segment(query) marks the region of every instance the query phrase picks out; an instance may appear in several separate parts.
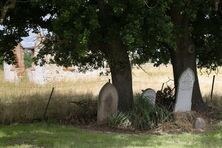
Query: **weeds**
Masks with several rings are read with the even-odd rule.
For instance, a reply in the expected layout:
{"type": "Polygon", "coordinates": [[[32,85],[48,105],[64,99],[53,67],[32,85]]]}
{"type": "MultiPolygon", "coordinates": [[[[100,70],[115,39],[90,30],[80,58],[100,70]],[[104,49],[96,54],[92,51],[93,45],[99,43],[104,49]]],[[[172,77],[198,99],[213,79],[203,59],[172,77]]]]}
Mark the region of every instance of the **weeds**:
{"type": "Polygon", "coordinates": [[[120,112],[110,117],[108,121],[108,125],[111,127],[124,128],[133,128],[141,130],[144,130],[154,128],[158,126],[159,124],[172,120],[172,114],[169,112],[163,107],[156,105],[155,106],[150,103],[148,99],[141,96],[137,96],[135,99],[135,102],[132,111],[125,113],[120,112]]]}
{"type": "Polygon", "coordinates": [[[131,122],[129,121],[130,117],[129,114],[121,112],[119,112],[115,114],[108,118],[108,126],[114,128],[118,127],[119,128],[129,128],[131,126],[131,122]]]}

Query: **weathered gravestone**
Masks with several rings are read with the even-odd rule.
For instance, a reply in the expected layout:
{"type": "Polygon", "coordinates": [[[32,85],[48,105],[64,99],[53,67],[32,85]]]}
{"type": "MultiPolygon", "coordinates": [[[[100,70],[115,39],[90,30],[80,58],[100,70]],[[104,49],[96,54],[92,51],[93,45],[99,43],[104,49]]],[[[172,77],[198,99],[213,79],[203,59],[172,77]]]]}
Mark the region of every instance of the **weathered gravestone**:
{"type": "Polygon", "coordinates": [[[198,117],[195,122],[194,127],[196,129],[204,129],[206,127],[206,123],[204,119],[200,117],[198,117]]]}
{"type": "Polygon", "coordinates": [[[35,68],[31,70],[28,71],[27,74],[28,72],[28,77],[30,81],[36,84],[42,85],[47,83],[46,82],[44,75],[46,73],[43,71],[45,71],[43,66],[35,66],[35,68]]]}
{"type": "Polygon", "coordinates": [[[107,121],[108,117],[109,117],[114,114],[117,113],[118,101],[118,93],[115,87],[115,86],[108,82],[102,88],[99,94],[98,106],[97,117],[97,123],[100,124],[105,124],[107,121]]]}
{"type": "Polygon", "coordinates": [[[195,77],[194,73],[192,69],[189,68],[183,72],[179,79],[178,92],[177,91],[176,102],[174,112],[184,112],[191,111],[192,100],[193,88],[194,83],[195,79],[195,77]]]}
{"type": "Polygon", "coordinates": [[[6,62],[3,63],[4,71],[4,80],[11,82],[17,82],[19,79],[16,71],[14,66],[6,63],[6,62]]]}
{"type": "Polygon", "coordinates": [[[155,105],[156,99],[156,93],[153,89],[149,88],[145,90],[142,90],[143,94],[142,92],[142,97],[145,98],[147,98],[152,105],[155,105]]]}

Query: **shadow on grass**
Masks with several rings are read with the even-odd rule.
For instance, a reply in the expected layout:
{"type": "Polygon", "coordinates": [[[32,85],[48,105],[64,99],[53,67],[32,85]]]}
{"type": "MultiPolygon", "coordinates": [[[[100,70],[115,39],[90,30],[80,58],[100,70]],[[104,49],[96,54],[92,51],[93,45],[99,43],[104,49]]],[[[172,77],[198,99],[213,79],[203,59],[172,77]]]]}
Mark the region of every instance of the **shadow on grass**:
{"type": "MultiPolygon", "coordinates": [[[[24,95],[17,96],[17,97],[13,96],[13,99],[9,98],[7,99],[13,101],[1,101],[1,97],[0,100],[0,123],[5,124],[18,123],[31,122],[42,119],[49,97],[49,93],[44,93],[42,94],[38,93],[29,95],[24,93],[24,95]]],[[[57,93],[53,95],[47,111],[47,117],[50,119],[59,119],[63,118],[67,116],[75,110],[76,106],[76,104],[70,103],[74,101],[85,100],[93,100],[97,99],[91,94],[70,94],[72,93],[66,94],[61,94],[57,93]]]]}
{"type": "Polygon", "coordinates": [[[160,136],[154,135],[138,134],[140,135],[132,134],[121,134],[106,132],[100,132],[90,131],[79,129],[74,128],[70,126],[64,126],[55,124],[39,123],[33,124],[24,124],[5,126],[0,126],[0,147],[11,146],[21,146],[47,147],[81,147],[85,148],[90,147],[127,147],[210,147],[222,147],[222,128],[212,132],[199,134],[187,134],[189,133],[174,135],[162,135],[160,136]]]}

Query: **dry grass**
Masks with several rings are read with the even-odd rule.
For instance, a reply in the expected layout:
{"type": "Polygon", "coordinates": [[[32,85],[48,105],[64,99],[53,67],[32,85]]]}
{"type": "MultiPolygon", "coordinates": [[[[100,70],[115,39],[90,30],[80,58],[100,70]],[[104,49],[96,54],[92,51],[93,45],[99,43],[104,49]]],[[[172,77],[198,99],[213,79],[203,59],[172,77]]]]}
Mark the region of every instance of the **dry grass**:
{"type": "MultiPolygon", "coordinates": [[[[45,106],[48,100],[52,87],[55,87],[55,91],[53,95],[52,101],[49,107],[48,116],[53,118],[56,117],[61,117],[71,112],[73,108],[73,104],[68,102],[73,101],[87,99],[96,99],[100,89],[110,78],[110,76],[101,76],[88,78],[84,79],[70,80],[48,84],[44,86],[35,85],[31,83],[25,78],[20,82],[16,84],[5,82],[3,79],[3,73],[0,69],[0,122],[5,122],[3,123],[18,121],[29,121],[35,118],[41,118],[44,111],[45,106]]],[[[151,88],[155,90],[161,89],[162,84],[170,79],[173,79],[172,69],[171,65],[165,66],[161,66],[157,68],[153,67],[150,63],[142,66],[144,70],[145,69],[147,73],[139,68],[133,67],[133,85],[134,93],[140,93],[142,89],[151,88]]],[[[209,75],[202,71],[202,75],[199,71],[199,77],[201,89],[204,96],[208,97],[210,93],[212,81],[213,73],[209,75]]],[[[215,88],[216,100],[220,103],[222,99],[220,96],[222,96],[222,92],[220,90],[222,82],[222,72],[221,71],[216,75],[215,88]]],[[[169,81],[168,85],[173,86],[173,81],[169,81]]]]}

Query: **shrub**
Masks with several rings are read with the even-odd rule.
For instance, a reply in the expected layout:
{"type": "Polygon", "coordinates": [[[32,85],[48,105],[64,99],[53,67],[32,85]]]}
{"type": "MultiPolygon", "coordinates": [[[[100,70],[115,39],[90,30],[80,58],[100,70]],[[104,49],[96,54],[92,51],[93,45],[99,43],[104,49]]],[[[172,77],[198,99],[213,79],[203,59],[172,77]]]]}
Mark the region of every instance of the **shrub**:
{"type": "Polygon", "coordinates": [[[130,120],[134,128],[142,130],[154,128],[154,127],[158,126],[158,124],[168,121],[171,119],[171,113],[170,113],[163,107],[156,105],[155,106],[151,104],[150,103],[148,99],[141,96],[137,98],[136,98],[134,106],[131,112],[130,113],[130,120]]]}
{"type": "Polygon", "coordinates": [[[33,60],[32,57],[31,53],[27,52],[24,52],[24,59],[25,67],[28,68],[32,67],[33,60]]]}
{"type": "Polygon", "coordinates": [[[121,112],[117,112],[117,113],[108,118],[108,126],[112,127],[113,128],[117,128],[115,127],[122,128],[127,128],[131,126],[131,124],[129,120],[129,114],[121,112]]]}
{"type": "Polygon", "coordinates": [[[168,111],[172,112],[175,104],[175,93],[174,89],[168,86],[167,87],[160,91],[157,91],[157,95],[156,102],[157,105],[162,106],[168,110],[168,111]]]}

